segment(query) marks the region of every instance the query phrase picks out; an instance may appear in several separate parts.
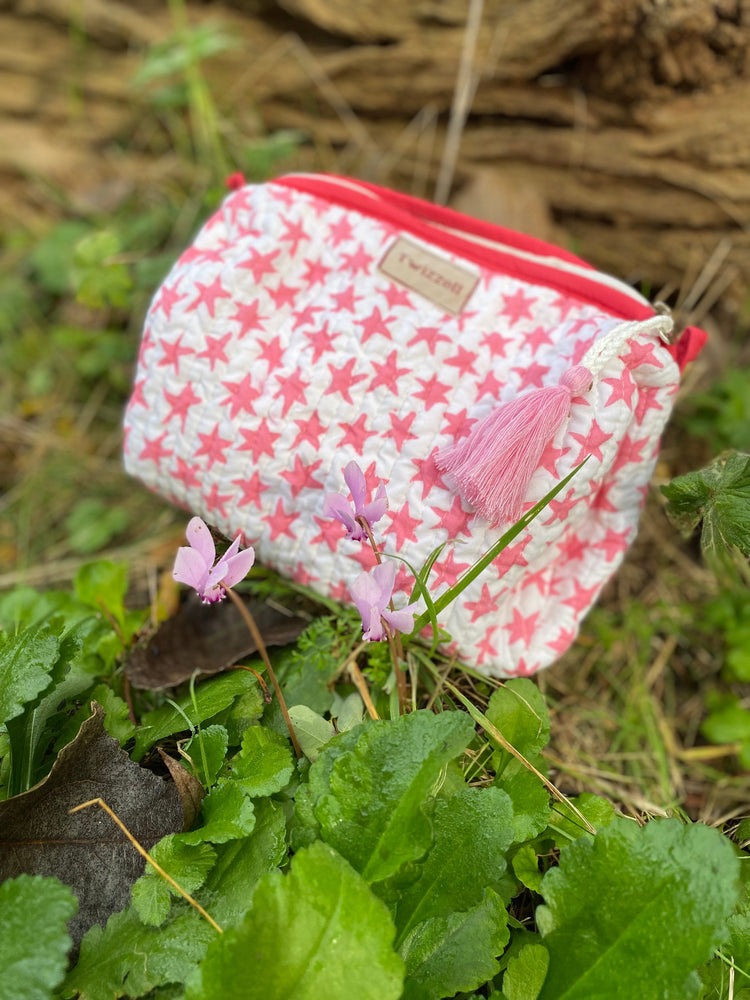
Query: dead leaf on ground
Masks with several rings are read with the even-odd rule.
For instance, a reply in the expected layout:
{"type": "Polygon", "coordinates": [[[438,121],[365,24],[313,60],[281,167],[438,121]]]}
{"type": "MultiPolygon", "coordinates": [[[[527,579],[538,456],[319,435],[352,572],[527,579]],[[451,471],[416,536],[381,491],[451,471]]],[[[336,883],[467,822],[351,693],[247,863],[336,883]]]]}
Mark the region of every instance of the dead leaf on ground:
{"type": "Polygon", "coordinates": [[[21,874],[56,876],[75,892],[79,900],[79,912],[71,921],[70,932],[76,945],[90,926],[105,923],[109,916],[129,904],[131,886],[144,871],[145,862],[105,812],[94,806],[71,815],[68,810],[90,799],[102,797],[147,851],[166,834],[183,830],[183,806],[174,782],[160,778],[134,763],[104,729],[102,707],[93,703],[93,715],[83,723],[75,739],[61,750],[48,777],[27,792],[0,803],[0,881],[21,874]]]}
{"type": "MultiPolygon", "coordinates": [[[[177,613],[158,627],[156,631],[131,651],[125,665],[125,674],[134,688],[150,690],[175,686],[190,678],[195,673],[211,675],[228,669],[239,660],[256,652],[257,648],[235,606],[228,601],[206,606],[192,593],[184,602],[177,613]]],[[[279,646],[294,641],[308,624],[308,619],[256,599],[244,599],[268,647],[279,646]]]]}

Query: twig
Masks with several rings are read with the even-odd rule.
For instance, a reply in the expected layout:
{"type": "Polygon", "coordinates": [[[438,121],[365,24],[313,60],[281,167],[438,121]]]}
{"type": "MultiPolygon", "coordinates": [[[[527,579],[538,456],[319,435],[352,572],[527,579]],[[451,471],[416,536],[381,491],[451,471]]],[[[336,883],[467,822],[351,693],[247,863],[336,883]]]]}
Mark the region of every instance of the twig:
{"type": "Polygon", "coordinates": [[[285,700],[268,655],[264,641],[256,622],[243,600],[229,587],[226,592],[237,608],[243,619],[255,643],[258,652],[265,666],[278,700],[280,709],[288,730],[293,747],[298,758],[302,757],[303,753],[295,733],[285,700]]]}
{"type": "Polygon", "coordinates": [[[374,720],[379,720],[379,716],[371,697],[365,678],[356,662],[356,650],[348,664],[348,670],[355,686],[363,701],[370,718],[374,720]]]}
{"type": "Polygon", "coordinates": [[[194,907],[207,922],[219,933],[223,933],[223,929],[218,924],[197,901],[184,890],[154,859],[130,832],[125,825],[107,803],[102,798],[98,797],[82,803],[70,809],[69,814],[75,813],[91,806],[96,805],[104,810],[119,828],[138,853],[154,868],[156,872],[176,890],[190,905],[194,907]]]}

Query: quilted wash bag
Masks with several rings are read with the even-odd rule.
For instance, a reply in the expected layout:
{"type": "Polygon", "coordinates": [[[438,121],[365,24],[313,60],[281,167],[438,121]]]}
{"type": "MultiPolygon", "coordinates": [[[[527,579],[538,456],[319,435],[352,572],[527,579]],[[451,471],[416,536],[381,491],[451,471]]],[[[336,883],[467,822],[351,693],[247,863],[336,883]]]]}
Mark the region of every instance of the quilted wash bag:
{"type": "Polygon", "coordinates": [[[438,543],[449,542],[433,569],[429,585],[434,596],[452,584],[518,517],[583,460],[589,459],[567,487],[441,617],[459,659],[497,677],[532,673],[564,652],[631,541],[683,363],[696,355],[704,334],[691,328],[669,347],[672,322],[629,288],[561,249],[373,185],[325,175],[290,175],[266,184],[242,186],[231,193],[174,266],[150,306],[125,423],[125,467],[150,488],[210,522],[230,538],[241,531],[262,562],[326,595],[348,601],[348,583],[374,559],[368,545],[345,539],[341,524],[322,516],[325,492],[346,492],[341,471],[354,459],[366,473],[369,488],[386,481],[390,509],[377,528],[386,548],[419,567],[438,543]]]}

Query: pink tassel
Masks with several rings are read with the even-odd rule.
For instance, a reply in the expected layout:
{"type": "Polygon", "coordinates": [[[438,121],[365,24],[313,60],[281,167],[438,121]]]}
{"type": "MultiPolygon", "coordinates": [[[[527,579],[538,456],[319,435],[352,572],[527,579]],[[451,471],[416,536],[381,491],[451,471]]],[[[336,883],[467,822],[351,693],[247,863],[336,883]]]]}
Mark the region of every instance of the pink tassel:
{"type": "Polygon", "coordinates": [[[571,398],[580,394],[590,386],[593,377],[588,368],[577,364],[562,375],[559,385],[533,389],[496,409],[474,427],[468,437],[439,452],[434,461],[438,469],[455,477],[461,495],[493,526],[517,520],[520,515],[528,486],[546,447],[570,413],[571,398]]]}

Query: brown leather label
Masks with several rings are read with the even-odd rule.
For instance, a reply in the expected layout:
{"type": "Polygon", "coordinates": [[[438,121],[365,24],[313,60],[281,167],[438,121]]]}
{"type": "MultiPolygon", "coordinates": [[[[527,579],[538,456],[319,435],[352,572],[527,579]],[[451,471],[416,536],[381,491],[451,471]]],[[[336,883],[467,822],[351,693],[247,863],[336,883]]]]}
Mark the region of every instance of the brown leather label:
{"type": "Polygon", "coordinates": [[[461,312],[478,283],[479,276],[467,268],[454,263],[404,237],[399,237],[387,251],[378,266],[379,270],[388,277],[422,296],[435,305],[455,315],[461,312]]]}

